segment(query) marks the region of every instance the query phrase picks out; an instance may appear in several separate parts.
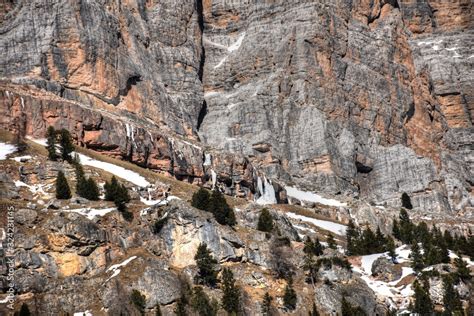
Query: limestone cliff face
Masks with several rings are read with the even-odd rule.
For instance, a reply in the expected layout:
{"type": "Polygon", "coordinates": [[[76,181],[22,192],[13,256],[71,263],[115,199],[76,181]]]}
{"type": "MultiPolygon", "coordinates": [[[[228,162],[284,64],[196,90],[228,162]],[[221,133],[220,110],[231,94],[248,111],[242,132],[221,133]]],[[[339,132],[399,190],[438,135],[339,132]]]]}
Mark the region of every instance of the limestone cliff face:
{"type": "Polygon", "coordinates": [[[473,80],[473,40],[472,3],[467,0],[443,4],[437,1],[358,0],[354,1],[173,1],[13,1],[1,7],[0,24],[1,127],[13,130],[24,120],[29,134],[40,136],[49,124],[70,128],[79,144],[193,181],[210,178],[211,166],[228,194],[255,195],[256,169],[280,183],[294,183],[304,188],[334,194],[341,193],[396,205],[401,192],[410,192],[415,207],[440,212],[472,210],[473,155],[472,150],[473,80]],[[206,167],[204,156],[210,149],[213,158],[206,167]]]}

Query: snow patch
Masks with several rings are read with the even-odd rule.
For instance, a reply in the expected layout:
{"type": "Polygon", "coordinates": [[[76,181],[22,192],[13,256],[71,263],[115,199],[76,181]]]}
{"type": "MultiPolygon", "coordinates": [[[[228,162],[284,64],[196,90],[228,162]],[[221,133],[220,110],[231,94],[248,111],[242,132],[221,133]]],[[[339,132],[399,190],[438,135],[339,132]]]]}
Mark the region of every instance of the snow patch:
{"type": "Polygon", "coordinates": [[[246,34],[244,31],[241,36],[238,38],[236,42],[227,48],[228,52],[232,52],[238,50],[240,47],[242,43],[244,38],[245,38],[246,34]]]}
{"type": "Polygon", "coordinates": [[[80,312],[76,312],[72,315],[75,316],[93,316],[93,315],[90,311],[86,310],[88,311],[80,312]]]}
{"type": "Polygon", "coordinates": [[[29,160],[32,159],[32,156],[28,155],[24,155],[26,156],[22,156],[10,158],[11,159],[16,161],[17,162],[24,162],[29,160]]]}
{"type": "Polygon", "coordinates": [[[314,193],[300,190],[294,187],[289,186],[285,186],[285,189],[287,193],[287,196],[297,199],[301,201],[312,202],[330,206],[334,206],[339,207],[347,206],[347,204],[333,199],[328,199],[314,193]]]}
{"type": "Polygon", "coordinates": [[[13,153],[17,150],[16,146],[2,142],[0,142],[0,160],[5,160],[7,156],[13,153]]]}
{"type": "MultiPolygon", "coordinates": [[[[181,198],[174,196],[171,195],[166,198],[161,200],[158,200],[146,199],[142,197],[140,197],[140,201],[146,205],[151,206],[155,205],[162,206],[167,205],[169,201],[176,199],[180,200],[179,199],[181,198]]],[[[144,210],[142,210],[142,212],[146,210],[148,210],[146,209],[144,210]]],[[[146,214],[146,212],[142,214],[142,215],[146,214]]]]}
{"type": "Polygon", "coordinates": [[[100,209],[96,209],[88,207],[89,208],[69,209],[64,209],[60,211],[64,212],[73,213],[77,213],[87,217],[88,219],[92,220],[95,216],[101,217],[117,209],[115,207],[109,208],[100,209]]]}
{"type": "Polygon", "coordinates": [[[151,184],[142,176],[135,172],[113,164],[97,160],[83,154],[78,153],[79,159],[82,164],[98,168],[111,173],[136,185],[142,187],[146,187],[151,184]]]}
{"type": "Polygon", "coordinates": [[[210,153],[207,153],[204,155],[205,157],[204,161],[203,166],[211,166],[212,164],[212,157],[210,153]]]}
{"type": "Polygon", "coordinates": [[[138,257],[136,256],[132,256],[121,263],[110,266],[106,271],[107,272],[113,272],[112,274],[104,283],[108,282],[111,279],[115,277],[120,274],[121,270],[120,268],[124,267],[129,263],[138,257]]]}
{"type": "Polygon", "coordinates": [[[321,220],[300,215],[290,212],[286,212],[285,215],[290,218],[294,219],[313,224],[314,225],[335,234],[340,235],[345,235],[347,227],[347,226],[329,221],[321,220]]]}
{"type": "Polygon", "coordinates": [[[224,64],[227,59],[227,55],[226,57],[222,58],[217,65],[214,66],[214,69],[216,69],[220,67],[224,64]]]}

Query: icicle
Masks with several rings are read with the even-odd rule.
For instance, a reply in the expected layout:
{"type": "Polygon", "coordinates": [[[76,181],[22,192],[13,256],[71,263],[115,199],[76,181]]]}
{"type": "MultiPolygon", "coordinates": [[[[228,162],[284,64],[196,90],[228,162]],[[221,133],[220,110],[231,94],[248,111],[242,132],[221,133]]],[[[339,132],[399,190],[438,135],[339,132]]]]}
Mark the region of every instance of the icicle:
{"type": "Polygon", "coordinates": [[[211,168],[211,173],[212,185],[212,189],[213,191],[215,187],[217,182],[217,176],[216,172],[212,169],[211,168]]]}
{"type": "Polygon", "coordinates": [[[22,109],[24,109],[24,101],[23,97],[20,97],[22,109]]]}
{"type": "Polygon", "coordinates": [[[203,166],[211,166],[212,163],[211,160],[212,159],[211,154],[207,153],[205,155],[205,160],[203,164],[203,166]]]}

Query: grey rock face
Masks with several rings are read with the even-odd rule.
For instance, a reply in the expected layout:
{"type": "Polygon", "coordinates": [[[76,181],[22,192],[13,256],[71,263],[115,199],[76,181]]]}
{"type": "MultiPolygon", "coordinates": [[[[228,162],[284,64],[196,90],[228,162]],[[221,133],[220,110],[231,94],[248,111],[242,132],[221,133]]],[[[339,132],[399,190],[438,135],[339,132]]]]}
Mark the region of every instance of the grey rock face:
{"type": "Polygon", "coordinates": [[[381,257],[374,261],[371,269],[372,275],[378,279],[385,282],[389,282],[400,279],[402,273],[402,269],[394,264],[389,258],[381,257]]]}

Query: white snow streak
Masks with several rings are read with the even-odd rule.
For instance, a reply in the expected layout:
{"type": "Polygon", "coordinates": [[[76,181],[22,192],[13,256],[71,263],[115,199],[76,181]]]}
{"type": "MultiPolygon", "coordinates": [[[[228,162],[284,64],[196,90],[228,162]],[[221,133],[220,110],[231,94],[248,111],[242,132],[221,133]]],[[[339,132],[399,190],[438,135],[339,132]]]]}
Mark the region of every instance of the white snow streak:
{"type": "Polygon", "coordinates": [[[69,209],[64,209],[60,211],[64,212],[73,213],[77,213],[87,217],[87,218],[91,220],[95,217],[97,216],[101,217],[117,209],[115,207],[109,208],[100,209],[96,209],[88,207],[89,208],[69,209]]]}
{"type": "Polygon", "coordinates": [[[6,159],[7,155],[14,153],[17,149],[16,146],[2,142],[0,142],[0,160],[2,160],[6,159]]]}
{"type": "Polygon", "coordinates": [[[108,282],[111,279],[116,276],[120,274],[121,270],[120,268],[124,267],[133,260],[137,258],[137,256],[132,256],[121,263],[110,266],[106,271],[107,272],[113,272],[112,274],[104,283],[108,282]]]}
{"type": "Polygon", "coordinates": [[[324,229],[338,235],[345,235],[347,227],[347,226],[329,221],[321,220],[300,215],[290,212],[286,212],[285,215],[290,218],[291,218],[305,222],[310,223],[316,226],[324,229]]]}
{"type": "Polygon", "coordinates": [[[272,204],[276,204],[277,202],[275,194],[275,191],[271,182],[264,177],[264,181],[262,182],[261,178],[259,176],[257,180],[257,185],[260,195],[260,196],[256,201],[257,204],[263,205],[272,204]]]}
{"type": "Polygon", "coordinates": [[[296,199],[301,201],[312,202],[326,205],[340,207],[345,206],[348,204],[332,199],[328,199],[314,193],[300,190],[294,187],[289,186],[285,186],[285,190],[286,190],[288,196],[296,199]]]}

